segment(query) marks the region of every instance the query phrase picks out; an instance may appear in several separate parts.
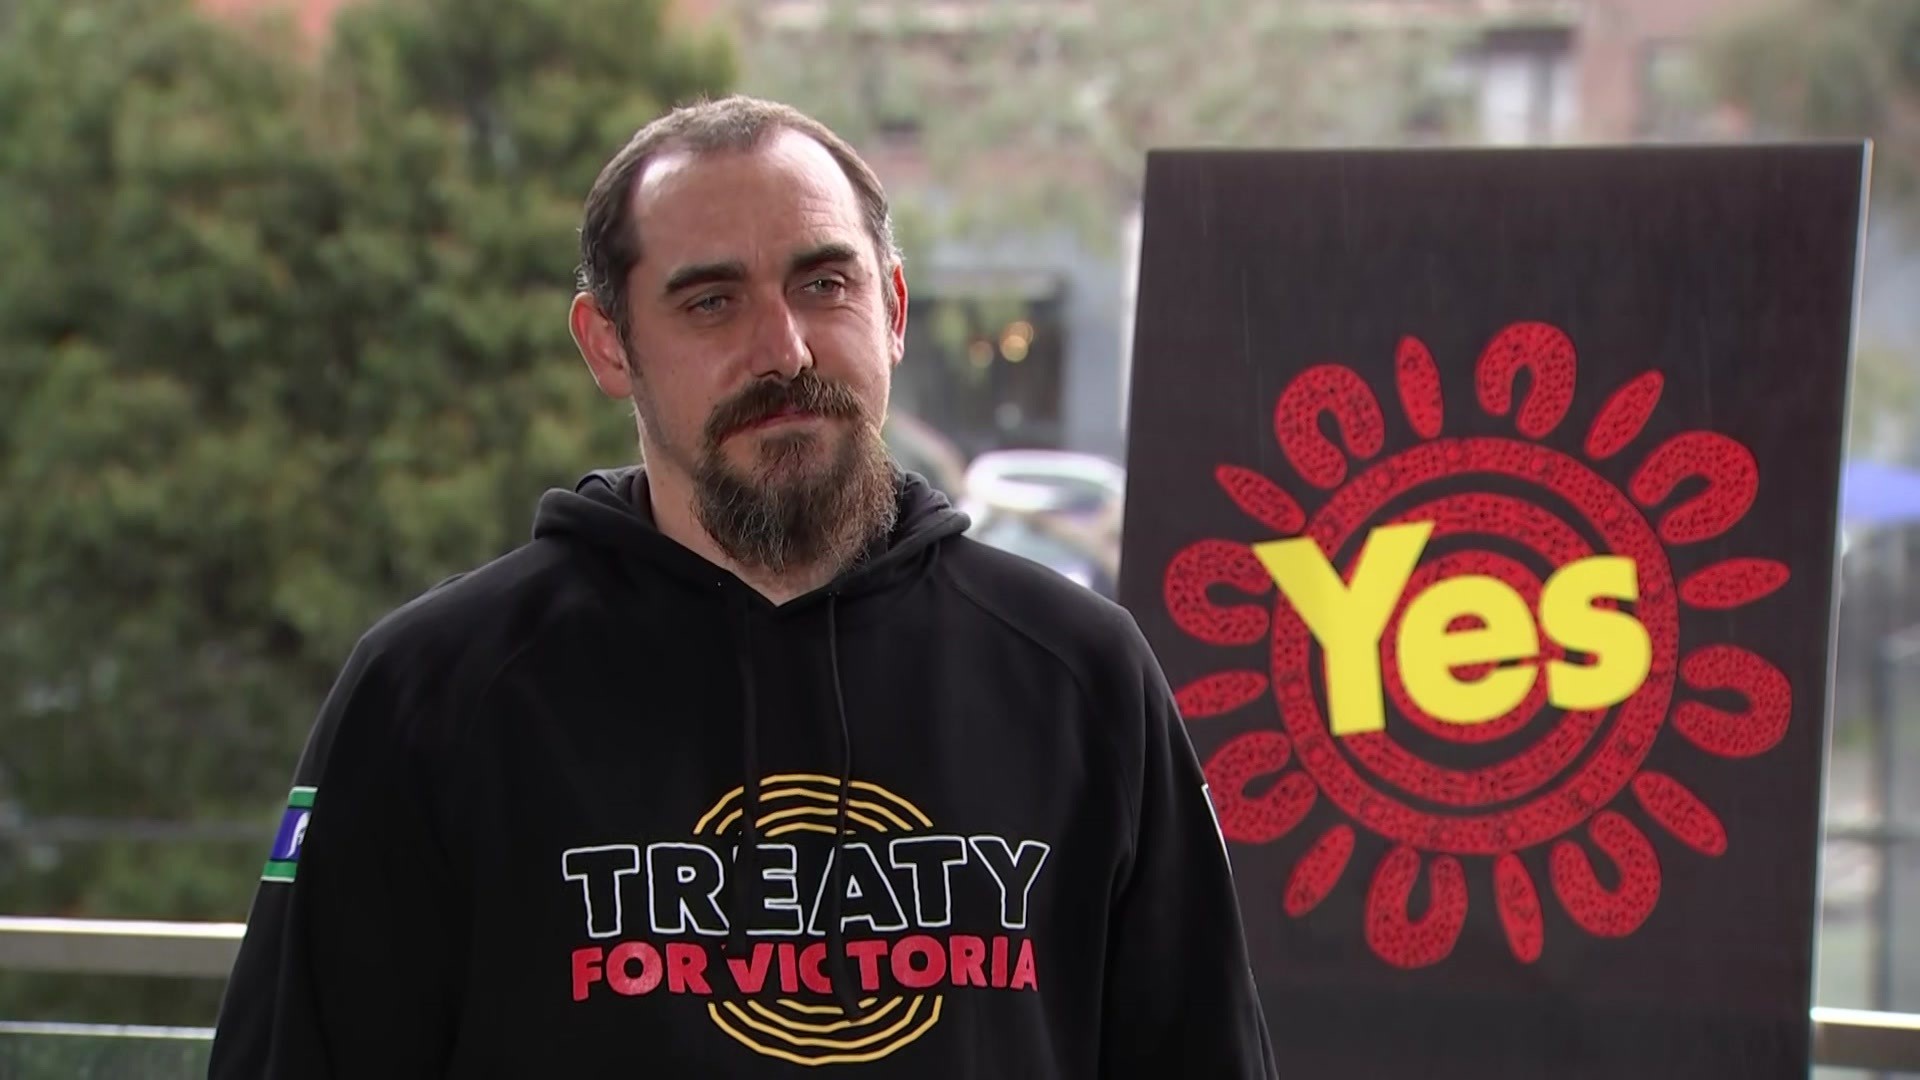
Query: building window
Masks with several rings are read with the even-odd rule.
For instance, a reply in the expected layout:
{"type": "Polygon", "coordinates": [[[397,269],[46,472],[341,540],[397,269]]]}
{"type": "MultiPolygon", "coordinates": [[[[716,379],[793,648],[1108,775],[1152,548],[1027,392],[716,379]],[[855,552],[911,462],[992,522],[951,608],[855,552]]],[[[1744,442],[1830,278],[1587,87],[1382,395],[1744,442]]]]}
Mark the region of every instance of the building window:
{"type": "Polygon", "coordinates": [[[911,300],[906,358],[895,377],[894,406],[937,430],[969,457],[998,448],[1059,448],[1062,440],[1062,400],[1066,355],[1063,305],[1058,293],[1045,297],[943,296],[911,300]]]}
{"type": "Polygon", "coordinates": [[[1558,31],[1531,31],[1490,35],[1478,52],[1480,134],[1485,141],[1503,145],[1536,144],[1561,141],[1572,135],[1577,117],[1576,74],[1569,35],[1558,31]]]}

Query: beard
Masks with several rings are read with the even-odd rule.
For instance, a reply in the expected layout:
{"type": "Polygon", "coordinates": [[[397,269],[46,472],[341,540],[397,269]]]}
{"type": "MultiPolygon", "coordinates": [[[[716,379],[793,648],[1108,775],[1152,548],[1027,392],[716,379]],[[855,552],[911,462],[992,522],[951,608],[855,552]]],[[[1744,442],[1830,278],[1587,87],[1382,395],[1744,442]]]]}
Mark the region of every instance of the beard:
{"type": "Polygon", "coordinates": [[[806,370],[790,382],[758,382],[716,409],[705,426],[693,473],[697,519],[723,552],[744,569],[780,576],[799,570],[849,567],[873,542],[891,531],[897,518],[895,470],[877,425],[851,390],[806,370]],[[746,469],[737,468],[726,458],[723,445],[730,434],[784,410],[812,413],[828,421],[823,426],[762,436],[746,469]]]}

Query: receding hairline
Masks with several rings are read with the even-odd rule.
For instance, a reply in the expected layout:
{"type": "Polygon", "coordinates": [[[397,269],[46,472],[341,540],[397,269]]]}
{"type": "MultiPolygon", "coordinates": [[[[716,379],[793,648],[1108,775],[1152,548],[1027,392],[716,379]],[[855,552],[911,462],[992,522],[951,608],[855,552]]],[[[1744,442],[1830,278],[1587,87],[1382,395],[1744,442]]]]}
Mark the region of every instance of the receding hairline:
{"type": "MultiPolygon", "coordinates": [[[[650,183],[661,183],[661,175],[726,157],[744,157],[773,150],[783,138],[812,148],[795,151],[819,169],[852,216],[844,225],[862,239],[856,248],[814,232],[799,241],[799,248],[782,256],[789,262],[821,261],[827,253],[864,250],[874,258],[873,270],[884,282],[899,261],[897,253],[884,252],[868,225],[859,189],[829,147],[804,129],[775,124],[755,133],[753,140],[704,146],[693,140],[676,138],[656,149],[637,169],[626,192],[628,237],[636,256],[629,270],[638,270],[648,262],[649,246],[641,235],[641,223],[648,201],[645,197],[650,183]]],[[[723,276],[717,273],[718,263],[708,264],[697,259],[685,265],[664,267],[668,279],[660,292],[668,296],[689,286],[675,286],[674,279],[686,274],[704,283],[707,278],[723,276]]],[[[725,259],[736,275],[745,272],[732,258],[725,259]]]]}
{"type": "MultiPolygon", "coordinates": [[[[817,165],[824,165],[854,209],[856,224],[866,231],[866,216],[859,187],[835,156],[831,148],[807,131],[785,125],[773,125],[755,133],[750,141],[705,145],[682,136],[675,136],[648,155],[636,170],[625,193],[629,225],[637,230],[643,195],[650,181],[664,173],[727,157],[744,157],[772,150],[781,140],[798,141],[812,149],[804,152],[817,165]]],[[[637,248],[643,258],[645,248],[637,248]]],[[[638,243],[637,233],[632,239],[638,243]]]]}
{"type": "MultiPolygon", "coordinates": [[[[895,237],[885,187],[872,168],[849,142],[818,120],[784,103],[736,95],[714,101],[703,100],[680,106],[635,133],[625,146],[605,165],[589,191],[581,231],[581,255],[577,276],[581,289],[589,291],[623,331],[626,326],[626,278],[643,257],[637,220],[645,179],[654,175],[654,164],[662,159],[754,152],[789,130],[825,150],[853,191],[868,243],[883,277],[904,261],[895,237]]],[[[886,296],[890,310],[896,300],[890,291],[886,296]]]]}

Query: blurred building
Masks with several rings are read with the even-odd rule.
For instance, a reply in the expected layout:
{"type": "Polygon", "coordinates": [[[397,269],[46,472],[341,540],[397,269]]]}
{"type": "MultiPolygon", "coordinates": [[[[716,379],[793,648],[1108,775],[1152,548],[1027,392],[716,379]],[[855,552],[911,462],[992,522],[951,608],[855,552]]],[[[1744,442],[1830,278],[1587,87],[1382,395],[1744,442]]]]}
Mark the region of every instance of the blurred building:
{"type": "MultiPolygon", "coordinates": [[[[1112,245],[1089,244],[1068,229],[1025,231],[1017,237],[942,237],[913,272],[913,358],[899,373],[899,402],[971,453],[1011,446],[1065,448],[1122,458],[1138,213],[1114,222],[1112,245]],[[997,300],[1002,316],[957,338],[942,309],[975,306],[997,300]]],[[[1461,43],[1448,75],[1468,105],[1464,126],[1438,135],[1442,139],[1503,145],[1693,136],[1707,133],[1691,47],[1716,19],[1739,7],[1740,0],[1305,0],[1354,36],[1436,28],[1461,43]]],[[[1005,30],[1011,17],[1043,26],[1092,17],[1089,0],[1032,0],[1013,4],[976,0],[706,0],[681,0],[709,16],[730,19],[751,53],[807,55],[824,34],[855,35],[866,25],[890,55],[843,75],[853,86],[841,92],[887,97],[888,71],[951,68],[967,36],[1005,30]],[[911,19],[913,32],[884,34],[889,19],[911,19]]],[[[862,145],[896,196],[938,187],[912,116],[881,116],[862,145]]],[[[917,78],[922,110],[974,108],[963,79],[917,78]]],[[[1436,133],[1412,128],[1398,133],[1403,142],[1431,141],[1436,133]]]]}
{"type": "Polygon", "coordinates": [[[1750,0],[1586,0],[1576,39],[1582,104],[1581,133],[1587,139],[1609,142],[1652,139],[1707,139],[1741,135],[1743,118],[1713,101],[1700,57],[1703,42],[1730,19],[1753,9],[1750,0]]]}
{"type": "MultiPolygon", "coordinates": [[[[911,269],[910,360],[897,374],[895,406],[948,438],[964,456],[1009,447],[1059,448],[1123,459],[1135,264],[1140,225],[1137,212],[1118,215],[1101,243],[1068,226],[1022,229],[1015,235],[940,235],[919,251],[911,269]]],[[[1715,104],[1699,58],[1704,41],[1725,21],[1751,9],[1750,0],[1295,0],[1325,25],[1338,25],[1349,38],[1437,29],[1458,45],[1445,77],[1466,108],[1444,131],[1412,122],[1392,139],[1511,145],[1737,138],[1745,132],[1741,116],[1715,104]]],[[[740,39],[747,56],[789,56],[806,65],[824,34],[866,40],[874,48],[848,67],[828,69],[796,103],[835,122],[835,112],[865,114],[857,140],[898,202],[939,209],[946,197],[917,116],[982,104],[965,62],[967,41],[1014,26],[1046,29],[1096,17],[1094,0],[668,0],[677,22],[724,26],[740,39]],[[912,33],[882,31],[910,19],[912,33]]],[[[1883,286],[1864,296],[1865,337],[1920,352],[1920,306],[1910,304],[1911,288],[1883,286]]],[[[339,8],[359,0],[197,0],[206,11],[226,17],[285,11],[309,37],[321,38],[339,8]]],[[[1920,282],[1920,269],[1877,224],[1874,247],[1878,282],[1920,282]]],[[[1004,152],[996,169],[1074,169],[1071,159],[1029,160],[1004,152]]],[[[742,74],[748,90],[758,89],[761,74],[749,64],[742,74]]]]}

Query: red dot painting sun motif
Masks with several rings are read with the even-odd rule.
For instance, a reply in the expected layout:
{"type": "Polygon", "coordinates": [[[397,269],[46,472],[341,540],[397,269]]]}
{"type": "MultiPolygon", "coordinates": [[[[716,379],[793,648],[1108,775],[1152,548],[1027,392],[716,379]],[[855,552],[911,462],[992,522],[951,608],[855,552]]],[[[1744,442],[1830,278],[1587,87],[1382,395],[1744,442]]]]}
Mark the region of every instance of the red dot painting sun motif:
{"type": "MultiPolygon", "coordinates": [[[[1716,642],[1681,653],[1681,621],[1700,611],[1722,613],[1759,602],[1789,581],[1788,567],[1769,558],[1699,554],[1750,511],[1761,479],[1753,453],[1713,430],[1685,431],[1627,458],[1662,400],[1663,375],[1650,370],[1613,388],[1581,434],[1570,419],[1578,370],[1574,343],[1556,326],[1527,321],[1496,333],[1473,368],[1480,422],[1513,434],[1448,436],[1438,365],[1421,340],[1404,338],[1395,357],[1396,424],[1363,377],[1341,364],[1315,366],[1296,375],[1274,405],[1274,437],[1299,482],[1282,483],[1238,464],[1220,464],[1213,479],[1267,541],[1307,538],[1343,580],[1356,583],[1370,529],[1427,522],[1431,530],[1376,642],[1382,727],[1337,736],[1330,721],[1328,652],[1251,542],[1203,538],[1175,554],[1163,574],[1163,600],[1176,627],[1197,641],[1265,660],[1204,674],[1177,692],[1182,714],[1193,723],[1272,702],[1278,723],[1237,735],[1210,756],[1205,769],[1223,834],[1239,844],[1271,844],[1290,837],[1323,801],[1338,812],[1312,836],[1301,835],[1279,905],[1295,919],[1314,911],[1349,872],[1367,875],[1360,929],[1373,954],[1397,968],[1425,968],[1451,956],[1467,921],[1470,875],[1483,875],[1512,957],[1531,964],[1548,948],[1543,896],[1555,897],[1573,924],[1595,937],[1627,937],[1644,923],[1661,897],[1662,866],[1646,827],[1656,825],[1703,859],[1724,854],[1730,837],[1713,809],[1678,779],[1645,765],[1656,740],[1679,737],[1696,752],[1737,760],[1768,752],[1786,734],[1792,689],[1775,664],[1741,646],[1716,642]],[[1643,673],[1624,697],[1601,707],[1556,708],[1549,683],[1596,660],[1539,632],[1534,656],[1451,667],[1448,678],[1470,685],[1500,669],[1531,668],[1532,680],[1500,714],[1464,722],[1426,709],[1396,643],[1423,594],[1466,577],[1507,587],[1533,620],[1557,570],[1598,555],[1628,560],[1631,600],[1598,599],[1594,611],[1627,613],[1642,629],[1643,673]],[[1419,748],[1449,744],[1478,763],[1470,769],[1440,764],[1419,748]],[[1539,851],[1544,883],[1521,857],[1539,851]],[[1631,477],[1623,487],[1603,477],[1602,469],[1631,477]],[[1307,507],[1287,490],[1319,492],[1307,507]],[[1409,911],[1424,875],[1423,911],[1409,911]],[[1389,454],[1390,431],[1411,435],[1389,454]]],[[[1476,615],[1445,623],[1446,635],[1487,628],[1476,615]]]]}

